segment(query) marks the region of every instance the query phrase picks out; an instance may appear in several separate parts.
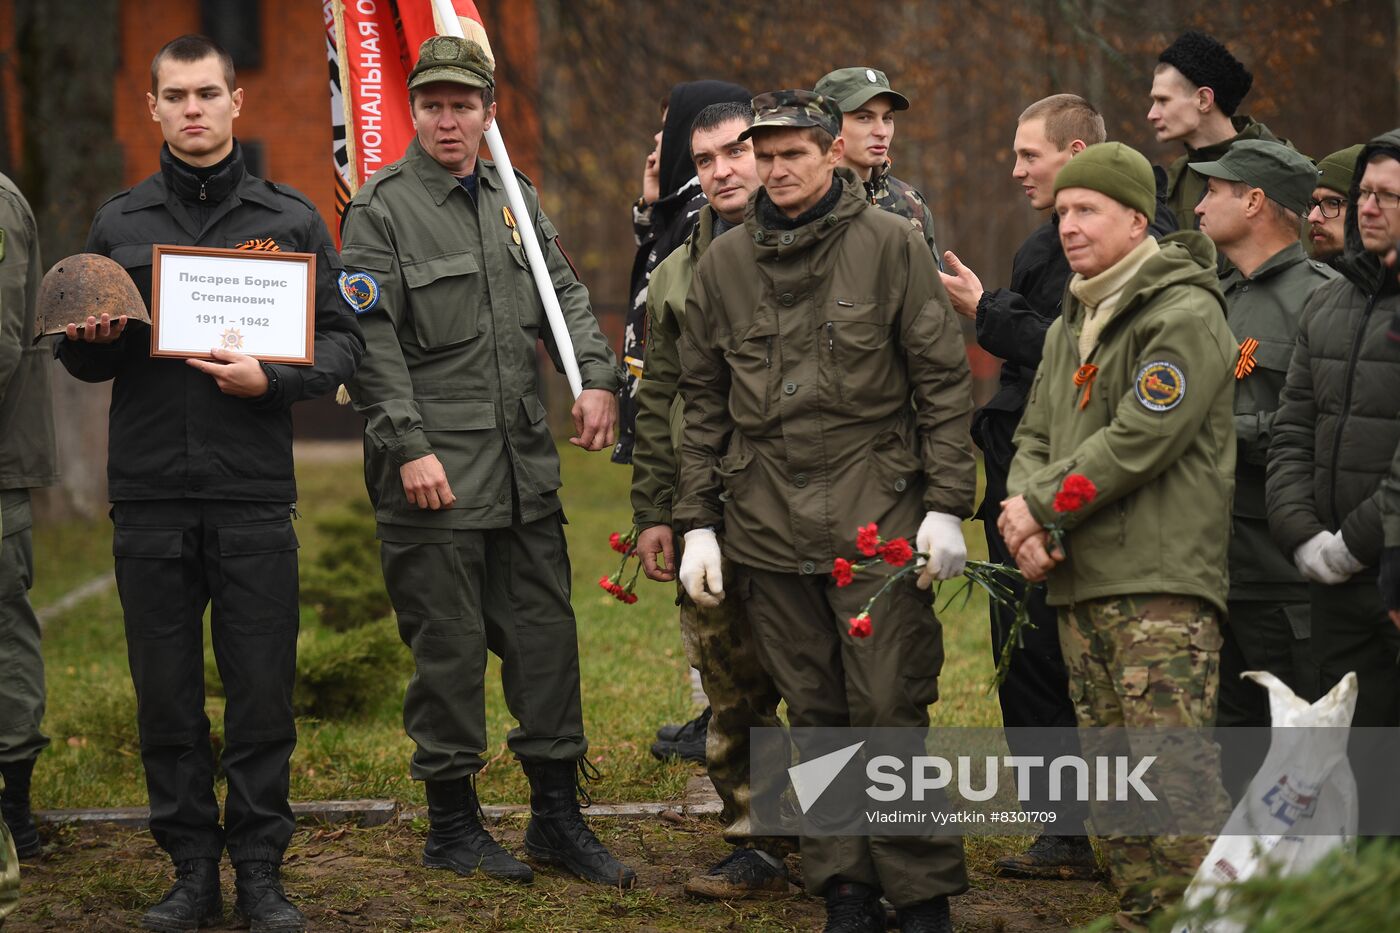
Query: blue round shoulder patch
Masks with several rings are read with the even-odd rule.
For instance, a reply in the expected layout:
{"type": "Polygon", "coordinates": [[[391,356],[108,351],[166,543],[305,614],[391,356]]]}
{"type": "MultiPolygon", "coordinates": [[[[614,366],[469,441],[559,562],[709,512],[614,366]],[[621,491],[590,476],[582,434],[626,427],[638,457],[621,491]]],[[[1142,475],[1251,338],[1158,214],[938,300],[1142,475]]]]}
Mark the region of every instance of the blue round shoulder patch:
{"type": "Polygon", "coordinates": [[[367,272],[342,272],[339,278],[339,290],[345,300],[357,314],[363,314],[371,310],[376,306],[380,296],[380,287],[376,280],[367,272]]]}
{"type": "Polygon", "coordinates": [[[1153,361],[1143,366],[1137,377],[1135,385],[1136,396],[1142,405],[1152,411],[1165,412],[1177,406],[1184,398],[1186,390],[1186,381],[1183,371],[1177,365],[1164,361],[1153,361]]]}

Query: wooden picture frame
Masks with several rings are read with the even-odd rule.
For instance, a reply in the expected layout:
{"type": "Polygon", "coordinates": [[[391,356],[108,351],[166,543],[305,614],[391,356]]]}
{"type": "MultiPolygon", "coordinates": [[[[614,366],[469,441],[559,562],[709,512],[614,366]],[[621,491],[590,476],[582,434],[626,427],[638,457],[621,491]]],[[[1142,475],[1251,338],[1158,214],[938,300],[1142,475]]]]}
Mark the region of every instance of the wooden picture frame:
{"type": "Polygon", "coordinates": [[[221,348],[251,355],[260,361],[310,366],[314,361],[316,258],[312,253],[262,251],[154,244],[152,250],[151,317],[151,357],[212,359],[211,348],[221,348]]]}

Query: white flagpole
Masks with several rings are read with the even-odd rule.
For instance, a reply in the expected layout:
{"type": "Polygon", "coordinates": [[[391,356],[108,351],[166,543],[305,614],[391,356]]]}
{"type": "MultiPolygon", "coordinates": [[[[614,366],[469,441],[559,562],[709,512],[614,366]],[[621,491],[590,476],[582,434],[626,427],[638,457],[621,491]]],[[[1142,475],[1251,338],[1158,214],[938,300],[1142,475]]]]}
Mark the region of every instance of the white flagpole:
{"type": "MultiPolygon", "coordinates": [[[[581,377],[571,337],[562,313],[533,224],[499,129],[499,121],[494,121],[484,135],[505,188],[510,207],[518,219],[516,229],[521,235],[531,269],[568,382],[575,398],[582,392],[581,377]]],[[[432,0],[437,21],[444,34],[460,38],[465,38],[457,13],[450,0],[432,0]]]]}

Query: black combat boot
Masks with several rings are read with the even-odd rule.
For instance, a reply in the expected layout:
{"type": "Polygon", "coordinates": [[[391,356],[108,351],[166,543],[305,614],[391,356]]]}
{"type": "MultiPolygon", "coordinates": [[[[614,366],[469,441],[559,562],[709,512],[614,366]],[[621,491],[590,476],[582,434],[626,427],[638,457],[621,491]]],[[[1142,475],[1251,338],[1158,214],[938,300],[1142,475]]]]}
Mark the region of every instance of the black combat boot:
{"type": "Polygon", "coordinates": [[[945,894],[904,908],[899,908],[896,912],[898,928],[902,933],[952,933],[953,928],[951,920],[948,898],[945,894]]]}
{"type": "Polygon", "coordinates": [[[525,847],[528,854],[542,863],[560,865],[580,878],[595,883],[630,888],[635,882],[635,872],[615,859],[587,826],[580,811],[575,773],[576,768],[586,768],[582,761],[530,761],[521,759],[531,790],[531,818],[525,834],[525,847]]]}
{"type": "Polygon", "coordinates": [[[886,925],[884,912],[876,889],[861,883],[836,881],[829,886],[825,895],[827,918],[823,933],[883,933],[886,925]]]}
{"type": "Polygon", "coordinates": [[[217,858],[201,858],[176,862],[176,882],[159,903],[146,912],[141,919],[141,928],[162,933],[180,933],[197,930],[202,925],[217,923],[222,920],[222,898],[217,858]]]}
{"type": "Polygon", "coordinates": [[[30,806],[30,785],[36,759],[31,758],[25,760],[0,764],[0,775],[5,783],[0,795],[0,815],[9,829],[19,858],[23,860],[36,857],[41,854],[42,847],[30,806]]]}
{"type": "Polygon", "coordinates": [[[437,781],[431,779],[425,783],[429,812],[430,826],[424,849],[423,864],[429,867],[450,869],[461,875],[470,875],[479,870],[489,877],[505,881],[532,882],[534,875],[530,867],[514,857],[493,838],[483,826],[480,807],[472,777],[437,781]]]}
{"type": "Polygon", "coordinates": [[[706,764],[706,747],[708,728],[712,713],[711,708],[707,706],[697,717],[679,727],[665,726],[658,730],[658,741],[651,746],[651,752],[657,759],[665,761],[671,758],[679,758],[701,764],[706,764]],[[662,733],[669,733],[671,738],[666,738],[662,733]]]}
{"type": "Polygon", "coordinates": [[[1004,877],[1051,880],[1091,880],[1097,876],[1097,865],[1094,852],[1088,838],[1083,836],[1060,836],[1041,833],[1024,853],[998,858],[994,863],[995,873],[1004,877]]]}
{"type": "Polygon", "coordinates": [[[245,861],[235,865],[236,914],[249,925],[251,933],[299,933],[306,929],[306,918],[286,897],[280,878],[280,865],[266,861],[245,861]]]}

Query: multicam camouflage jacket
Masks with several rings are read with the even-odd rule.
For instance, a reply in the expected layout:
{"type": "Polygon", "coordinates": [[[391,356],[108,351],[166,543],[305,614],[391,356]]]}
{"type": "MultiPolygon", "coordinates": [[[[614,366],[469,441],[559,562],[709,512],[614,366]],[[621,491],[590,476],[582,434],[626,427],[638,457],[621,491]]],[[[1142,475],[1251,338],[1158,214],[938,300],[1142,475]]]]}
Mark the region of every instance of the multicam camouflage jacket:
{"type": "Polygon", "coordinates": [[[941,254],[936,244],[933,219],[926,201],[920,192],[910,185],[894,177],[890,172],[891,164],[887,161],[882,167],[872,172],[871,178],[863,184],[870,203],[884,210],[906,219],[921,232],[935,259],[942,268],[941,254]]]}

